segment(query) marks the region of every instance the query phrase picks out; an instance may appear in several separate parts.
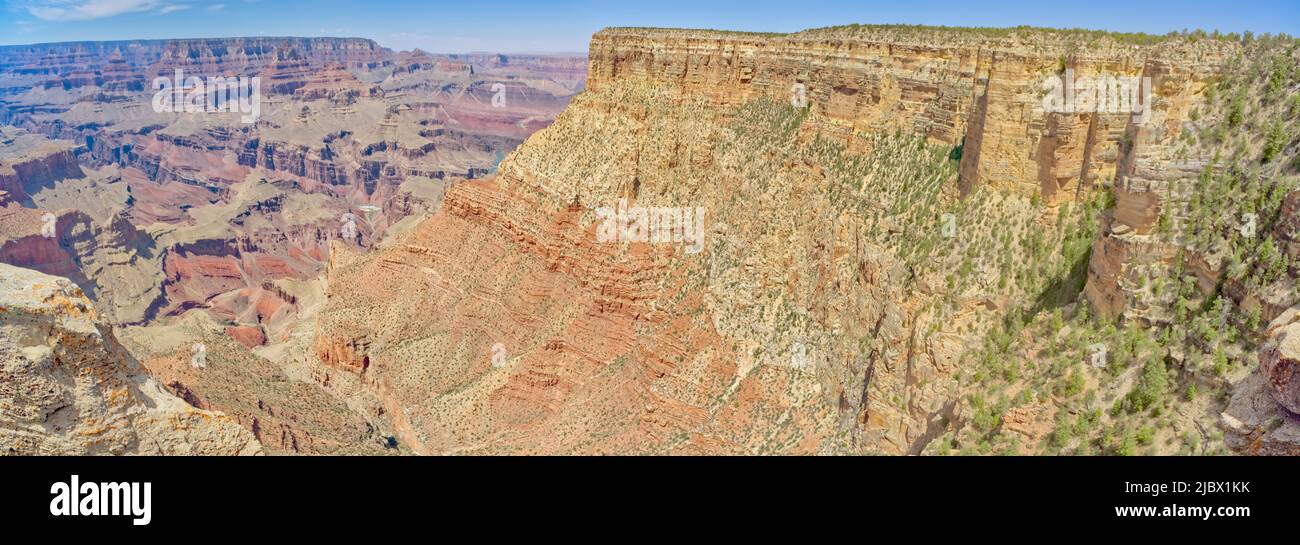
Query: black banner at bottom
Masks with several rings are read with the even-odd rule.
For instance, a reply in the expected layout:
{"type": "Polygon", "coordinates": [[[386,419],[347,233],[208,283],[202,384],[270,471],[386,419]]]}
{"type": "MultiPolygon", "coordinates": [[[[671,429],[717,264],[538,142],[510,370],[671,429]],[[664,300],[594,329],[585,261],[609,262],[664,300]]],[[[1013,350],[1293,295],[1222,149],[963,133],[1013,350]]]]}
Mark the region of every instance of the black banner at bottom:
{"type": "Polygon", "coordinates": [[[1276,458],[375,458],[13,458],[0,460],[4,493],[0,495],[0,520],[10,532],[24,529],[109,535],[267,536],[267,528],[297,537],[351,531],[389,533],[409,530],[429,535],[431,525],[460,532],[533,532],[638,521],[638,533],[725,535],[732,531],[793,532],[828,530],[842,522],[885,524],[881,529],[908,527],[912,537],[961,535],[962,529],[1004,524],[1064,528],[1073,536],[1129,527],[1196,534],[1286,526],[1295,515],[1300,479],[1293,460],[1276,458]]]}

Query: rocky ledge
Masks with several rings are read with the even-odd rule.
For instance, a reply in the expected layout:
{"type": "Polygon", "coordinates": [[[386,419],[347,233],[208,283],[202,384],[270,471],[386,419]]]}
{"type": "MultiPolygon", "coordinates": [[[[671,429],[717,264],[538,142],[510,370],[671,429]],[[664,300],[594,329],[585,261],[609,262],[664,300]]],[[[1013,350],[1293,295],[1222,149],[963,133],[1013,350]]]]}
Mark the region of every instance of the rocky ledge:
{"type": "Polygon", "coordinates": [[[263,449],[254,436],[224,414],[196,409],[163,390],[119,343],[98,315],[86,295],[68,280],[0,263],[0,453],[11,455],[259,455],[263,449]]]}

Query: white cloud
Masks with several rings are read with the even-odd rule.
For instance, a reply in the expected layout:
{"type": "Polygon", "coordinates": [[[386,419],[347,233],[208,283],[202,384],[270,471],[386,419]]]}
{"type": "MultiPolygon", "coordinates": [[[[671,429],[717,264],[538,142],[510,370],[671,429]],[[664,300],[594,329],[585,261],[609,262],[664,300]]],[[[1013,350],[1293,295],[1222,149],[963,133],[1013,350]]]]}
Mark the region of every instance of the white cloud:
{"type": "Polygon", "coordinates": [[[223,10],[227,5],[219,3],[217,4],[212,4],[205,9],[210,12],[214,12],[223,10]]]}
{"type": "Polygon", "coordinates": [[[30,0],[19,4],[31,15],[44,20],[57,22],[90,20],[111,17],[127,13],[145,12],[157,9],[160,15],[190,8],[190,5],[167,2],[163,0],[30,0]]]}

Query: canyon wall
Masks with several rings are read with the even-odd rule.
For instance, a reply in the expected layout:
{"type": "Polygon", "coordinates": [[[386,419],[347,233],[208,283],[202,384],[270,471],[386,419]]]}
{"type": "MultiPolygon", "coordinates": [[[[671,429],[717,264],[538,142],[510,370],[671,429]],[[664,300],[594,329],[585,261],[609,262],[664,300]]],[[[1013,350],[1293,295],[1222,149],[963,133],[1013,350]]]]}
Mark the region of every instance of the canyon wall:
{"type": "MultiPolygon", "coordinates": [[[[1169,325],[1180,321],[1174,310],[1178,298],[1225,297],[1234,306],[1257,315],[1259,324],[1269,323],[1300,302],[1300,295],[1286,273],[1264,285],[1248,285],[1245,270],[1272,264],[1249,263],[1263,253],[1261,246],[1238,251],[1242,241],[1270,242],[1269,252],[1286,260],[1281,269],[1298,270],[1291,262],[1300,258],[1300,191],[1295,184],[1297,164],[1285,159],[1294,152],[1294,129],[1282,130],[1284,123],[1294,124],[1294,109],[1275,99],[1263,99],[1257,89],[1268,80],[1239,69],[1228,75],[1238,78],[1230,84],[1219,80],[1163,78],[1156,85],[1196,91],[1190,100],[1172,101],[1169,110],[1157,110],[1153,122],[1132,127],[1125,134],[1130,153],[1124,154],[1114,189],[1115,208],[1105,216],[1101,235],[1094,246],[1086,296],[1104,315],[1146,325],[1169,325]],[[1230,132],[1215,133],[1229,124],[1230,95],[1234,101],[1258,100],[1230,132]],[[1292,141],[1281,140],[1282,158],[1271,160],[1258,156],[1270,129],[1292,141]],[[1194,291],[1156,290],[1152,279],[1169,278],[1181,281],[1184,271],[1193,277],[1194,291]],[[1219,86],[1217,103],[1207,102],[1207,83],[1219,86]]],[[[1293,49],[1279,57],[1289,62],[1300,62],[1293,49]]],[[[1185,67],[1166,66],[1165,73],[1183,74],[1185,67]]]]}
{"type": "Polygon", "coordinates": [[[317,69],[329,64],[339,64],[348,68],[371,68],[382,65],[393,53],[369,39],[325,37],[243,37],[224,38],[72,42],[25,45],[0,46],[0,70],[31,76],[60,77],[50,88],[73,88],[83,85],[103,85],[105,68],[111,73],[122,70],[121,65],[131,68],[152,67],[145,76],[172,76],[172,70],[179,68],[196,75],[214,73],[234,75],[253,75],[270,66],[287,61],[302,61],[317,69]]]}
{"type": "Polygon", "coordinates": [[[1231,43],[1169,40],[1139,47],[1106,38],[1088,40],[1063,32],[1027,30],[996,36],[961,30],[846,27],[777,35],[657,29],[606,29],[592,37],[588,86],[594,90],[618,80],[637,80],[669,84],[721,104],[736,104],[762,95],[785,101],[801,96],[832,134],[894,129],[925,135],[932,142],[961,147],[961,182],[964,192],[976,183],[1040,193],[1049,200],[1073,194],[1078,187],[1113,181],[1125,150],[1121,146],[1131,131],[1173,133],[1186,117],[1191,96],[1201,91],[1234,49],[1231,43]],[[1153,81],[1152,120],[1139,126],[1130,112],[1074,113],[1043,111],[1044,83],[1068,70],[1077,78],[1097,76],[1135,76],[1153,81]]]}

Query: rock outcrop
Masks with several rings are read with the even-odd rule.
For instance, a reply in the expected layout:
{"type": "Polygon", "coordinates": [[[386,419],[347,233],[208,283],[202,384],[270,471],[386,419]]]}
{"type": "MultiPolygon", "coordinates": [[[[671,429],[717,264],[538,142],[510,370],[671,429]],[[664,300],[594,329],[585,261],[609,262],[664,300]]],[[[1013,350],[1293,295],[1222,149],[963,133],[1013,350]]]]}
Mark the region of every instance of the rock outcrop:
{"type": "Polygon", "coordinates": [[[1300,309],[1290,309],[1271,324],[1265,332],[1266,342],[1259,352],[1260,367],[1233,386],[1233,398],[1219,420],[1229,446],[1242,454],[1300,456],[1300,338],[1300,309]]]}
{"type": "Polygon", "coordinates": [[[70,281],[0,263],[0,453],[15,455],[72,455],[125,454],[170,455],[249,455],[263,452],[256,439],[227,416],[197,409],[163,390],[118,343],[110,328],[99,318],[89,299],[70,281]]]}
{"type": "Polygon", "coordinates": [[[1295,415],[1300,415],[1300,310],[1292,309],[1283,315],[1269,327],[1265,334],[1268,340],[1260,352],[1260,372],[1265,379],[1272,397],[1279,404],[1295,415]]]}
{"type": "Polygon", "coordinates": [[[1220,417],[1220,425],[1224,432],[1225,443],[1234,451],[1245,455],[1300,456],[1300,418],[1282,408],[1273,397],[1266,378],[1258,373],[1252,373],[1235,385],[1233,395],[1226,409],[1220,417]]]}
{"type": "MultiPolygon", "coordinates": [[[[354,410],[343,400],[330,394],[320,386],[295,374],[293,368],[256,354],[240,343],[246,336],[222,327],[213,317],[202,313],[190,313],[165,325],[128,328],[122,336],[124,344],[139,357],[141,364],[162,387],[195,408],[221,412],[252,434],[269,454],[349,454],[368,455],[397,453],[396,445],[389,445],[380,427],[371,423],[374,418],[354,410]],[[193,365],[196,344],[202,347],[202,366],[193,365]]],[[[253,334],[260,334],[260,329],[248,329],[253,334]]]]}

